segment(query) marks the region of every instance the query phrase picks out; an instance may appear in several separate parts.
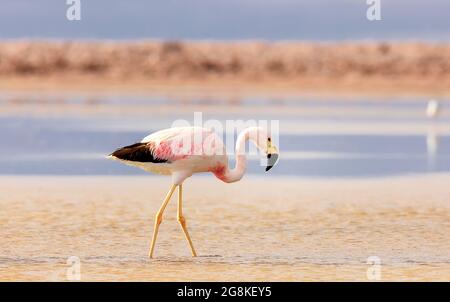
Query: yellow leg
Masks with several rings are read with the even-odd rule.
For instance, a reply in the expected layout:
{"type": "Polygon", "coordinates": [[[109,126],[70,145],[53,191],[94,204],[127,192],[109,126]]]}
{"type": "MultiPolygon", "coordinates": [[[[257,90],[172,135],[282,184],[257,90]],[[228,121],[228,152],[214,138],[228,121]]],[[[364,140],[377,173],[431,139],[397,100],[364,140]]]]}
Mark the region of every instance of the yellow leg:
{"type": "Polygon", "coordinates": [[[161,225],[163,213],[176,187],[176,185],[172,185],[171,189],[170,189],[165,198],[162,204],[155,217],[155,219],[154,230],[149,253],[149,257],[152,258],[153,256],[154,248],[156,240],[158,233],[160,223],[161,225]]]}
{"type": "Polygon", "coordinates": [[[192,256],[196,257],[197,255],[194,248],[186,226],[186,221],[182,213],[182,186],[180,183],[178,190],[178,204],[177,219],[180,224],[191,249],[192,256]]]}

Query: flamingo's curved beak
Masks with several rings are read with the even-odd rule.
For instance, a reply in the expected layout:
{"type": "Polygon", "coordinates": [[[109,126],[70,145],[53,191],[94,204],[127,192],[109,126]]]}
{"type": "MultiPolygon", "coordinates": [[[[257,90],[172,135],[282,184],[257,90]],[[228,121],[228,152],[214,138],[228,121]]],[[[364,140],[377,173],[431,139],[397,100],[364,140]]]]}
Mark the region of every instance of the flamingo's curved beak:
{"type": "Polygon", "coordinates": [[[267,145],[266,149],[267,157],[267,166],[265,170],[266,172],[270,170],[277,162],[279,157],[278,149],[276,147],[272,142],[271,138],[269,137],[267,140],[267,145]]]}
{"type": "Polygon", "coordinates": [[[279,157],[278,149],[274,146],[270,140],[268,141],[267,154],[267,163],[266,172],[270,170],[277,162],[279,157]]]}
{"type": "Polygon", "coordinates": [[[279,155],[278,153],[268,153],[267,156],[267,163],[266,172],[270,170],[277,162],[279,155]]]}

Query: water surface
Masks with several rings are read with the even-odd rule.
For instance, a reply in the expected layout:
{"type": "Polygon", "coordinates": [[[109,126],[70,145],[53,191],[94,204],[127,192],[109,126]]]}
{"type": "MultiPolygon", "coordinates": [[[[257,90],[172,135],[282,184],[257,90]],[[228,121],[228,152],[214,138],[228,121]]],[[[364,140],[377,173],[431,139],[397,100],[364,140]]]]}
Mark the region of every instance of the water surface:
{"type": "MultiPolygon", "coordinates": [[[[349,101],[344,100],[284,99],[245,98],[232,101],[219,98],[203,98],[182,99],[172,98],[116,96],[92,97],[16,97],[5,94],[0,103],[8,113],[0,115],[0,136],[0,174],[116,175],[135,174],[145,174],[140,170],[106,160],[105,156],[117,148],[136,142],[152,132],[170,127],[174,121],[182,119],[194,125],[194,111],[202,111],[202,120],[216,119],[225,125],[228,120],[258,121],[265,120],[279,122],[279,135],[275,139],[281,150],[281,159],[278,166],[271,171],[272,175],[323,177],[356,177],[400,175],[450,171],[450,108],[443,99],[441,114],[438,118],[430,119],[425,116],[426,101],[417,99],[403,99],[381,100],[365,99],[349,101]]],[[[257,157],[253,156],[250,162],[248,174],[262,174],[264,169],[257,157]]],[[[233,140],[227,151],[232,151],[234,147],[233,140]]]]}
{"type": "Polygon", "coordinates": [[[19,95],[5,92],[0,98],[0,245],[0,280],[70,280],[71,259],[79,259],[82,280],[119,281],[224,281],[366,280],[372,256],[381,261],[381,280],[450,280],[450,186],[450,118],[448,101],[441,99],[442,113],[434,119],[425,118],[426,99],[365,99],[353,100],[294,98],[284,99],[254,98],[224,99],[220,97],[192,98],[94,95],[19,95]],[[168,204],[160,230],[154,260],[148,260],[147,253],[155,214],[170,185],[170,178],[145,174],[141,170],[103,158],[116,148],[139,140],[150,132],[169,127],[176,118],[192,121],[194,111],[203,113],[204,120],[264,119],[280,121],[278,142],[281,152],[280,163],[267,174],[256,157],[251,157],[248,173],[240,182],[227,185],[210,176],[189,178],[184,185],[184,212],[199,258],[192,258],[176,219],[176,201],[168,204]]]}

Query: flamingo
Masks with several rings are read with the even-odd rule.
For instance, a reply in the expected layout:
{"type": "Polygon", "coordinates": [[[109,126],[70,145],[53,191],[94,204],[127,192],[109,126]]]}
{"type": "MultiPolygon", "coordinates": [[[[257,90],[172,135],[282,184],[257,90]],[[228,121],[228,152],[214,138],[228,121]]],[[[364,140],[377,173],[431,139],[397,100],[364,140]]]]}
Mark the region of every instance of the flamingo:
{"type": "Polygon", "coordinates": [[[236,143],[236,163],[234,168],[229,167],[224,143],[218,135],[211,129],[199,127],[174,127],[155,132],[147,136],[137,143],[120,148],[113,152],[108,157],[122,162],[129,165],[141,168],[146,171],[164,175],[172,175],[172,184],[155,217],[153,234],[148,256],[152,258],[160,224],[163,218],[163,213],[175,190],[178,186],[178,198],[177,219],[180,225],[191,250],[192,256],[196,257],[197,255],[188,231],[182,209],[182,198],[183,182],[195,173],[210,172],[225,183],[231,183],[239,181],[245,173],[247,164],[245,150],[246,141],[249,140],[255,144],[258,149],[267,155],[267,172],[278,162],[278,150],[267,131],[260,127],[250,127],[243,130],[238,136],[236,143]]]}
{"type": "Polygon", "coordinates": [[[433,99],[431,101],[430,99],[427,105],[426,112],[427,117],[432,118],[436,118],[440,112],[440,106],[439,102],[433,99]]]}

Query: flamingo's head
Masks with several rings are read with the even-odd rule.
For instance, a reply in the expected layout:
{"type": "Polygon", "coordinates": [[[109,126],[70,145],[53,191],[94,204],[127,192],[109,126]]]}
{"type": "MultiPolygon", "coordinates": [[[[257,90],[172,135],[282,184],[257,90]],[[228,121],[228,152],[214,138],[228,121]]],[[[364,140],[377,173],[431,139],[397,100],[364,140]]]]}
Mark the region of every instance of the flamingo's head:
{"type": "MultiPolygon", "coordinates": [[[[266,130],[259,127],[254,127],[256,136],[253,136],[253,140],[259,149],[266,154],[267,158],[267,165],[265,170],[268,171],[277,163],[279,156],[279,152],[270,134],[266,130]]],[[[250,134],[251,140],[253,135],[250,134]]]]}
{"type": "Polygon", "coordinates": [[[270,135],[267,139],[267,145],[266,149],[267,157],[267,161],[266,172],[270,170],[277,162],[279,157],[279,153],[277,148],[273,143],[271,138],[270,135]]]}

